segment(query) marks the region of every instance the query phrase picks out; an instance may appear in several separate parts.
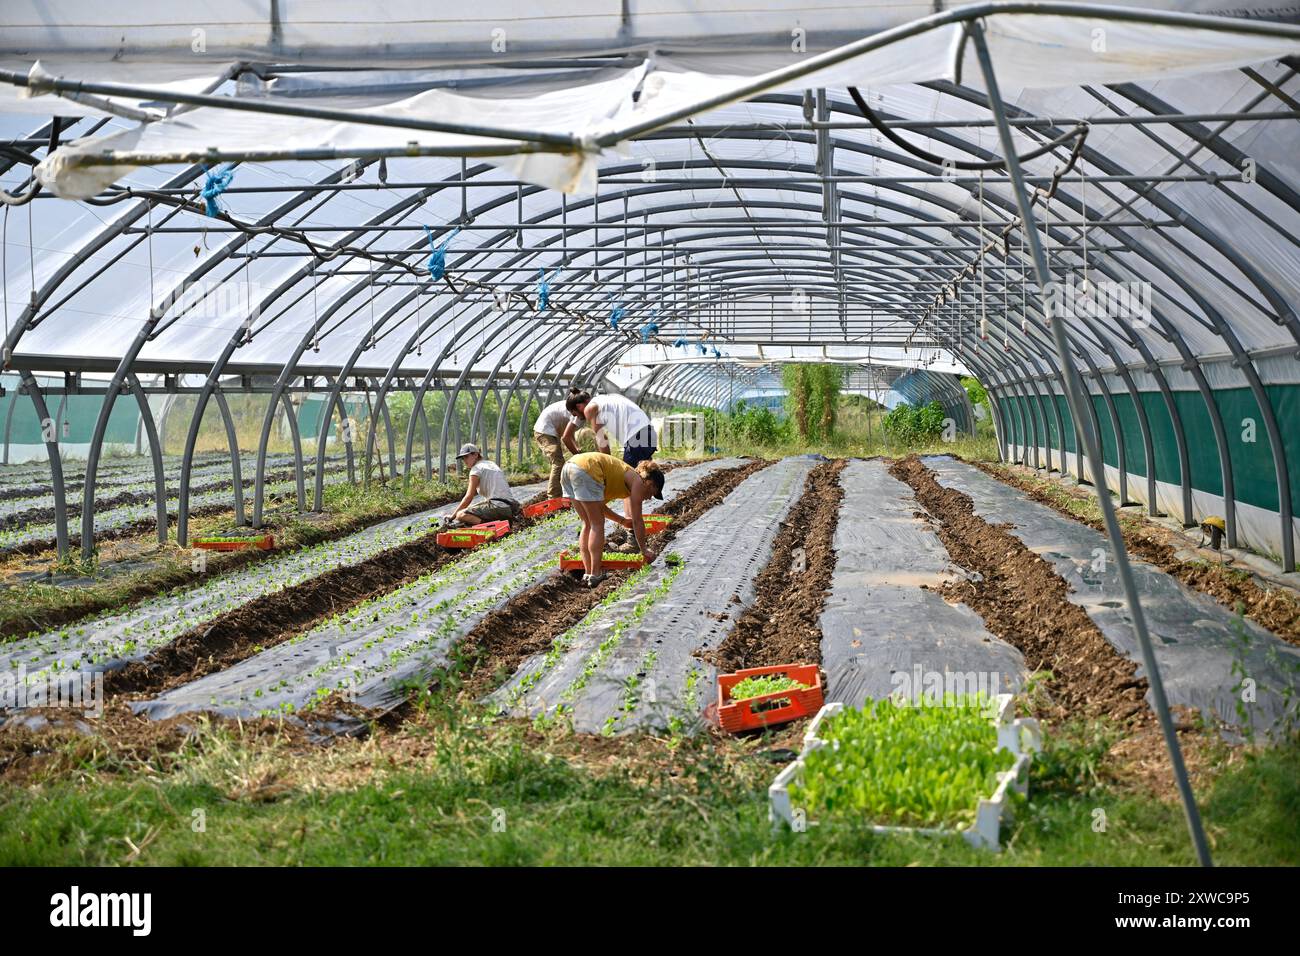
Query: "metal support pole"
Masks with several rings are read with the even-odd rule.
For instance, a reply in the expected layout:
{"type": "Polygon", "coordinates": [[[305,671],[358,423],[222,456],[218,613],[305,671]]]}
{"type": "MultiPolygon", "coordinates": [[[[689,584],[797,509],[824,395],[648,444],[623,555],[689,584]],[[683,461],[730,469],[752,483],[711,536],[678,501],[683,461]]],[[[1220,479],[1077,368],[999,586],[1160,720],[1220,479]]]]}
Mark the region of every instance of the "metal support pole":
{"type": "Polygon", "coordinates": [[[215,384],[213,393],[226,434],[231,463],[233,490],[233,501],[236,527],[242,527],[247,523],[242,476],[242,460],[235,426],[228,402],[219,384],[215,384]]]}
{"type": "MultiPolygon", "coordinates": [[[[1164,690],[1163,681],[1154,652],[1113,503],[1108,494],[1099,493],[1098,498],[1140,647],[1157,717],[1160,723],[1183,804],[1189,830],[1199,861],[1206,866],[1213,865],[1164,690]]],[[[1001,146],[1024,227],[1025,240],[1030,249],[1040,290],[1048,285],[1050,274],[1039,236],[1033,225],[1033,211],[1026,189],[1010,126],[1007,120],[994,69],[979,21],[971,21],[967,31],[974,45],[984,79],[990,108],[996,121],[1001,146]]],[[[1063,319],[1052,309],[1050,317],[1052,335],[1065,377],[1067,401],[1078,426],[1084,430],[1083,439],[1094,474],[1104,474],[1100,450],[1090,422],[1078,407],[1083,400],[1077,369],[1071,362],[1063,319]]]]}
{"type": "Polygon", "coordinates": [[[166,486],[161,443],[149,405],[148,397],[134,372],[128,374],[127,385],[135,395],[140,415],[140,428],[147,438],[151,454],[155,483],[157,533],[159,544],[166,544],[168,536],[168,520],[166,486]]]}
{"type": "Polygon", "coordinates": [[[68,544],[67,508],[62,464],[58,441],[57,423],[50,419],[47,406],[36,379],[29,370],[22,370],[20,374],[23,388],[31,398],[43,433],[48,436],[44,442],[51,469],[51,480],[54,502],[57,556],[61,560],[67,556],[68,544]]]}
{"type": "Polygon", "coordinates": [[[18,403],[16,394],[10,402],[6,415],[4,434],[3,465],[10,465],[10,450],[13,416],[18,403]]]}

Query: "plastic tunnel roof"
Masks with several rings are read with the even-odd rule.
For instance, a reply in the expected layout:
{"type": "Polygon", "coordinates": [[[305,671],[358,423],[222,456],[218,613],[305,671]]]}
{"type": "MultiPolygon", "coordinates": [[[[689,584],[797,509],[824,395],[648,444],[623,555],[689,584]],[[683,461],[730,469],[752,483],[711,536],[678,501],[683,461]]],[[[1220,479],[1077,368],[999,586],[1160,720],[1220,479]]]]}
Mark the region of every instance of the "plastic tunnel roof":
{"type": "Polygon", "coordinates": [[[200,380],[224,375],[351,376],[394,382],[605,380],[712,404],[720,381],[762,363],[814,358],[979,376],[998,397],[1057,392],[1058,367],[979,60],[968,28],[981,24],[1043,238],[1074,361],[1093,391],[1294,386],[1300,374],[1300,101],[1300,3],[1219,6],[1212,0],[1117,7],[1088,3],[986,3],[935,12],[931,3],[541,1],[485,0],[464,13],[407,1],[368,6],[325,0],[141,0],[127,23],[105,3],[16,1],[0,8],[0,179],[8,195],[4,217],[5,354],[11,367],[46,372],[170,372],[200,380]]]}

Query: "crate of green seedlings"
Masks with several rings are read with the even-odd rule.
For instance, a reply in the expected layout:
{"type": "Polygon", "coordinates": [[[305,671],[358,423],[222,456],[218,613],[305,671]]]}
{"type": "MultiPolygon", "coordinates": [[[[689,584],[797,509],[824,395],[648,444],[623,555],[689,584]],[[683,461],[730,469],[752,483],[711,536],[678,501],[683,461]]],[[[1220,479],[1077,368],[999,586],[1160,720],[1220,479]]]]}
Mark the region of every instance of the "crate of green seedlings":
{"type": "Polygon", "coordinates": [[[772,727],[817,713],[824,703],[819,665],[778,665],[740,670],[732,674],[718,675],[717,706],[718,725],[732,733],[772,727]]]}
{"type": "Polygon", "coordinates": [[[800,756],[780,773],[769,789],[770,817],[778,827],[783,823],[796,830],[836,818],[866,819],[875,833],[963,837],[971,846],[1000,849],[1000,826],[1009,809],[1009,792],[1027,793],[1027,769],[1033,753],[1042,746],[1037,720],[1014,718],[1013,695],[946,695],[941,700],[888,698],[867,703],[861,710],[834,703],[825,705],[808,728],[800,756]]]}
{"type": "Polygon", "coordinates": [[[263,530],[247,528],[236,528],[213,532],[193,538],[191,543],[193,547],[206,550],[221,551],[230,551],[248,549],[272,550],[275,546],[274,535],[263,530]]]}
{"type": "MultiPolygon", "coordinates": [[[[645,563],[644,557],[639,553],[631,554],[616,552],[602,552],[602,559],[603,570],[632,570],[642,568],[645,563]]],[[[566,550],[560,554],[559,559],[560,568],[564,571],[582,571],[584,567],[581,554],[577,551],[566,550]]]]}

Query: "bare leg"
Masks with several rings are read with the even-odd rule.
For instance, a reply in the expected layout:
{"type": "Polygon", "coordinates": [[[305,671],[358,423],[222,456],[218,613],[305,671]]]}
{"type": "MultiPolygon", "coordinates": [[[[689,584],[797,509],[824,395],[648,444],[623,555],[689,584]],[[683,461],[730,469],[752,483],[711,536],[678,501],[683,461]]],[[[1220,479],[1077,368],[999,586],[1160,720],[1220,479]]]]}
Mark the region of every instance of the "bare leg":
{"type": "Polygon", "coordinates": [[[585,572],[590,575],[600,574],[600,558],[603,546],[603,502],[579,502],[575,501],[574,505],[579,512],[583,525],[580,542],[585,572]]]}

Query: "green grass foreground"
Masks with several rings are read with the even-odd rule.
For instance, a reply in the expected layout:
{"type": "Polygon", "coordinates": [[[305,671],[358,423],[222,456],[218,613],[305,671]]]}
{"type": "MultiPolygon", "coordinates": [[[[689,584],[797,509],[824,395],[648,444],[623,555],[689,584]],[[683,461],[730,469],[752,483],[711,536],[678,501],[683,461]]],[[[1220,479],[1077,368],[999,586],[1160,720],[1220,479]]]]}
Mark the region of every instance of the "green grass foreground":
{"type": "MultiPolygon", "coordinates": [[[[1108,738],[1094,729],[1071,729],[1034,767],[1029,801],[1002,835],[1007,848],[1000,854],[971,850],[961,841],[877,837],[855,824],[823,825],[803,833],[773,832],[767,821],[766,785],[782,766],[763,753],[768,743],[707,740],[578,741],[566,733],[540,734],[528,726],[423,714],[399,731],[325,748],[306,748],[282,738],[250,740],[240,728],[203,726],[183,752],[165,757],[118,759],[109,748],[72,740],[50,780],[0,786],[0,865],[593,864],[609,865],[776,864],[1192,865],[1194,861],[1180,807],[1124,785],[1098,782],[1098,761],[1108,738]],[[1105,814],[1105,831],[1096,830],[1100,810],[1105,814]]],[[[1201,807],[1218,865],[1296,865],[1300,858],[1300,746],[1292,744],[1223,757],[1223,766],[1202,778],[1201,807]]]]}

